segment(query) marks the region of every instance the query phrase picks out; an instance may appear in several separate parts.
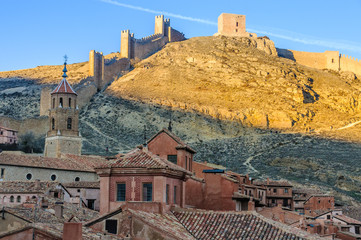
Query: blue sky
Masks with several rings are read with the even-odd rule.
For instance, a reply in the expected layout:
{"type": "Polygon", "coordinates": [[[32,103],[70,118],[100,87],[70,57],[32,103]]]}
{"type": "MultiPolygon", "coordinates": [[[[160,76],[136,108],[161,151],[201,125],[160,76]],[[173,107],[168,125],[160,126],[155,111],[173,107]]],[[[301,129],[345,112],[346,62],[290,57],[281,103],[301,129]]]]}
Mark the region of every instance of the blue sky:
{"type": "Polygon", "coordinates": [[[120,47],[120,34],[121,30],[129,29],[139,38],[152,34],[154,30],[154,17],[159,12],[164,12],[165,17],[170,18],[172,27],[184,33],[187,38],[213,35],[217,30],[216,22],[220,13],[225,12],[246,15],[246,26],[249,32],[256,32],[259,36],[268,35],[275,43],[277,47],[305,51],[322,52],[326,50],[338,50],[342,53],[361,59],[361,0],[330,0],[326,1],[320,0],[276,0],[272,1],[266,0],[250,1],[239,0],[207,1],[194,0],[176,1],[160,1],[98,0],[0,0],[0,71],[14,70],[35,67],[41,65],[53,65],[62,64],[64,54],[68,55],[70,63],[87,61],[90,50],[94,49],[105,54],[118,51],[120,47]]]}

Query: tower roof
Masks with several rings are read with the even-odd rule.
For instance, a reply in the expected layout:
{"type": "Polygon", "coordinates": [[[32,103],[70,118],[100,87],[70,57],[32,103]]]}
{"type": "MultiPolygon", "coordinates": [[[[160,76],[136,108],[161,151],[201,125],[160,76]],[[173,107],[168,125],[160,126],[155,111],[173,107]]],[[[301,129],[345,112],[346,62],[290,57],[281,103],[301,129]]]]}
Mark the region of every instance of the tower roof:
{"type": "Polygon", "coordinates": [[[63,77],[62,81],[59,84],[51,93],[52,94],[57,94],[64,93],[73,94],[77,95],[77,94],[70,85],[66,79],[67,75],[66,73],[67,71],[66,65],[68,64],[66,62],[67,58],[65,54],[65,59],[63,73],[62,77],[63,77]]]}
{"type": "Polygon", "coordinates": [[[64,93],[73,94],[77,95],[77,94],[73,89],[68,82],[65,77],[64,77],[57,87],[50,93],[53,94],[57,94],[64,93]]]}

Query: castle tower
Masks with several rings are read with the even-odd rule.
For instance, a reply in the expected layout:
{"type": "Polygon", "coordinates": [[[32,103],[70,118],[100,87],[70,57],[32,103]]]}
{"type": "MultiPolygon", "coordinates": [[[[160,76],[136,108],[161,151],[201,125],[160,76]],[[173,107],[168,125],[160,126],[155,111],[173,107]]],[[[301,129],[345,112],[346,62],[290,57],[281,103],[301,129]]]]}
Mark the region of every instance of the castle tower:
{"type": "Polygon", "coordinates": [[[155,16],[155,29],[154,34],[160,34],[164,36],[165,33],[164,28],[165,28],[164,15],[158,15],[160,16],[155,16]]]}
{"type": "Polygon", "coordinates": [[[131,35],[129,30],[125,30],[121,31],[121,51],[120,49],[121,58],[132,58],[132,36],[134,35],[131,35]]]}
{"type": "Polygon", "coordinates": [[[222,13],[218,18],[218,32],[220,35],[231,36],[242,36],[246,35],[246,16],[244,15],[232,14],[226,13],[222,13]]]}
{"type": "Polygon", "coordinates": [[[96,84],[98,91],[101,90],[104,84],[104,58],[103,53],[96,52],[95,50],[91,50],[89,54],[89,75],[92,76],[93,76],[95,84],[96,84]]]}
{"type": "Polygon", "coordinates": [[[62,80],[56,88],[51,93],[51,100],[49,112],[49,122],[50,120],[49,129],[45,141],[45,146],[44,155],[47,157],[60,157],[62,153],[66,153],[78,155],[81,155],[82,141],[78,130],[79,110],[77,104],[77,93],[72,88],[66,79],[67,75],[66,62],[65,60],[62,78],[62,80]]]}

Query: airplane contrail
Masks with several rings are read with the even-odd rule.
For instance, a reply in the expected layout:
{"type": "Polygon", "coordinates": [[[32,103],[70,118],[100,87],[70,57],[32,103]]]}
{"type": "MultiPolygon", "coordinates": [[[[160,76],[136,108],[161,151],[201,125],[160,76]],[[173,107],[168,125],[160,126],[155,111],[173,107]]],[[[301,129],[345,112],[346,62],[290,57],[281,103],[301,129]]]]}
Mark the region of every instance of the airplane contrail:
{"type": "MultiPolygon", "coordinates": [[[[295,37],[286,35],[272,32],[254,29],[247,28],[248,31],[266,35],[278,38],[300,43],[309,45],[313,45],[325,47],[340,50],[346,50],[354,52],[361,53],[361,47],[356,45],[344,43],[336,42],[325,40],[316,40],[318,39],[295,37]]],[[[191,17],[173,13],[145,8],[128,4],[123,3],[113,0],[99,0],[103,2],[114,5],[131,9],[150,13],[155,14],[162,14],[171,17],[189,21],[196,22],[209,25],[218,26],[217,22],[212,21],[198,18],[191,17]]]]}

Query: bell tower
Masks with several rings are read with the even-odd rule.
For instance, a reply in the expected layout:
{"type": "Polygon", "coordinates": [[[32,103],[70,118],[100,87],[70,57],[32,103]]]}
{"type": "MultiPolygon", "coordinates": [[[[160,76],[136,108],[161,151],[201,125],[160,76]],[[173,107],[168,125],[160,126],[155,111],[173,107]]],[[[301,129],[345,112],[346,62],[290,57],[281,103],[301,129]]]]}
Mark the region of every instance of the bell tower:
{"type": "Polygon", "coordinates": [[[45,142],[44,156],[49,157],[61,157],[62,153],[81,155],[82,141],[78,129],[79,111],[77,103],[77,94],[70,85],[66,79],[67,78],[67,74],[66,62],[67,58],[65,55],[65,59],[62,79],[58,86],[50,93],[51,97],[50,98],[51,102],[49,112],[49,130],[46,137],[45,142]]]}

